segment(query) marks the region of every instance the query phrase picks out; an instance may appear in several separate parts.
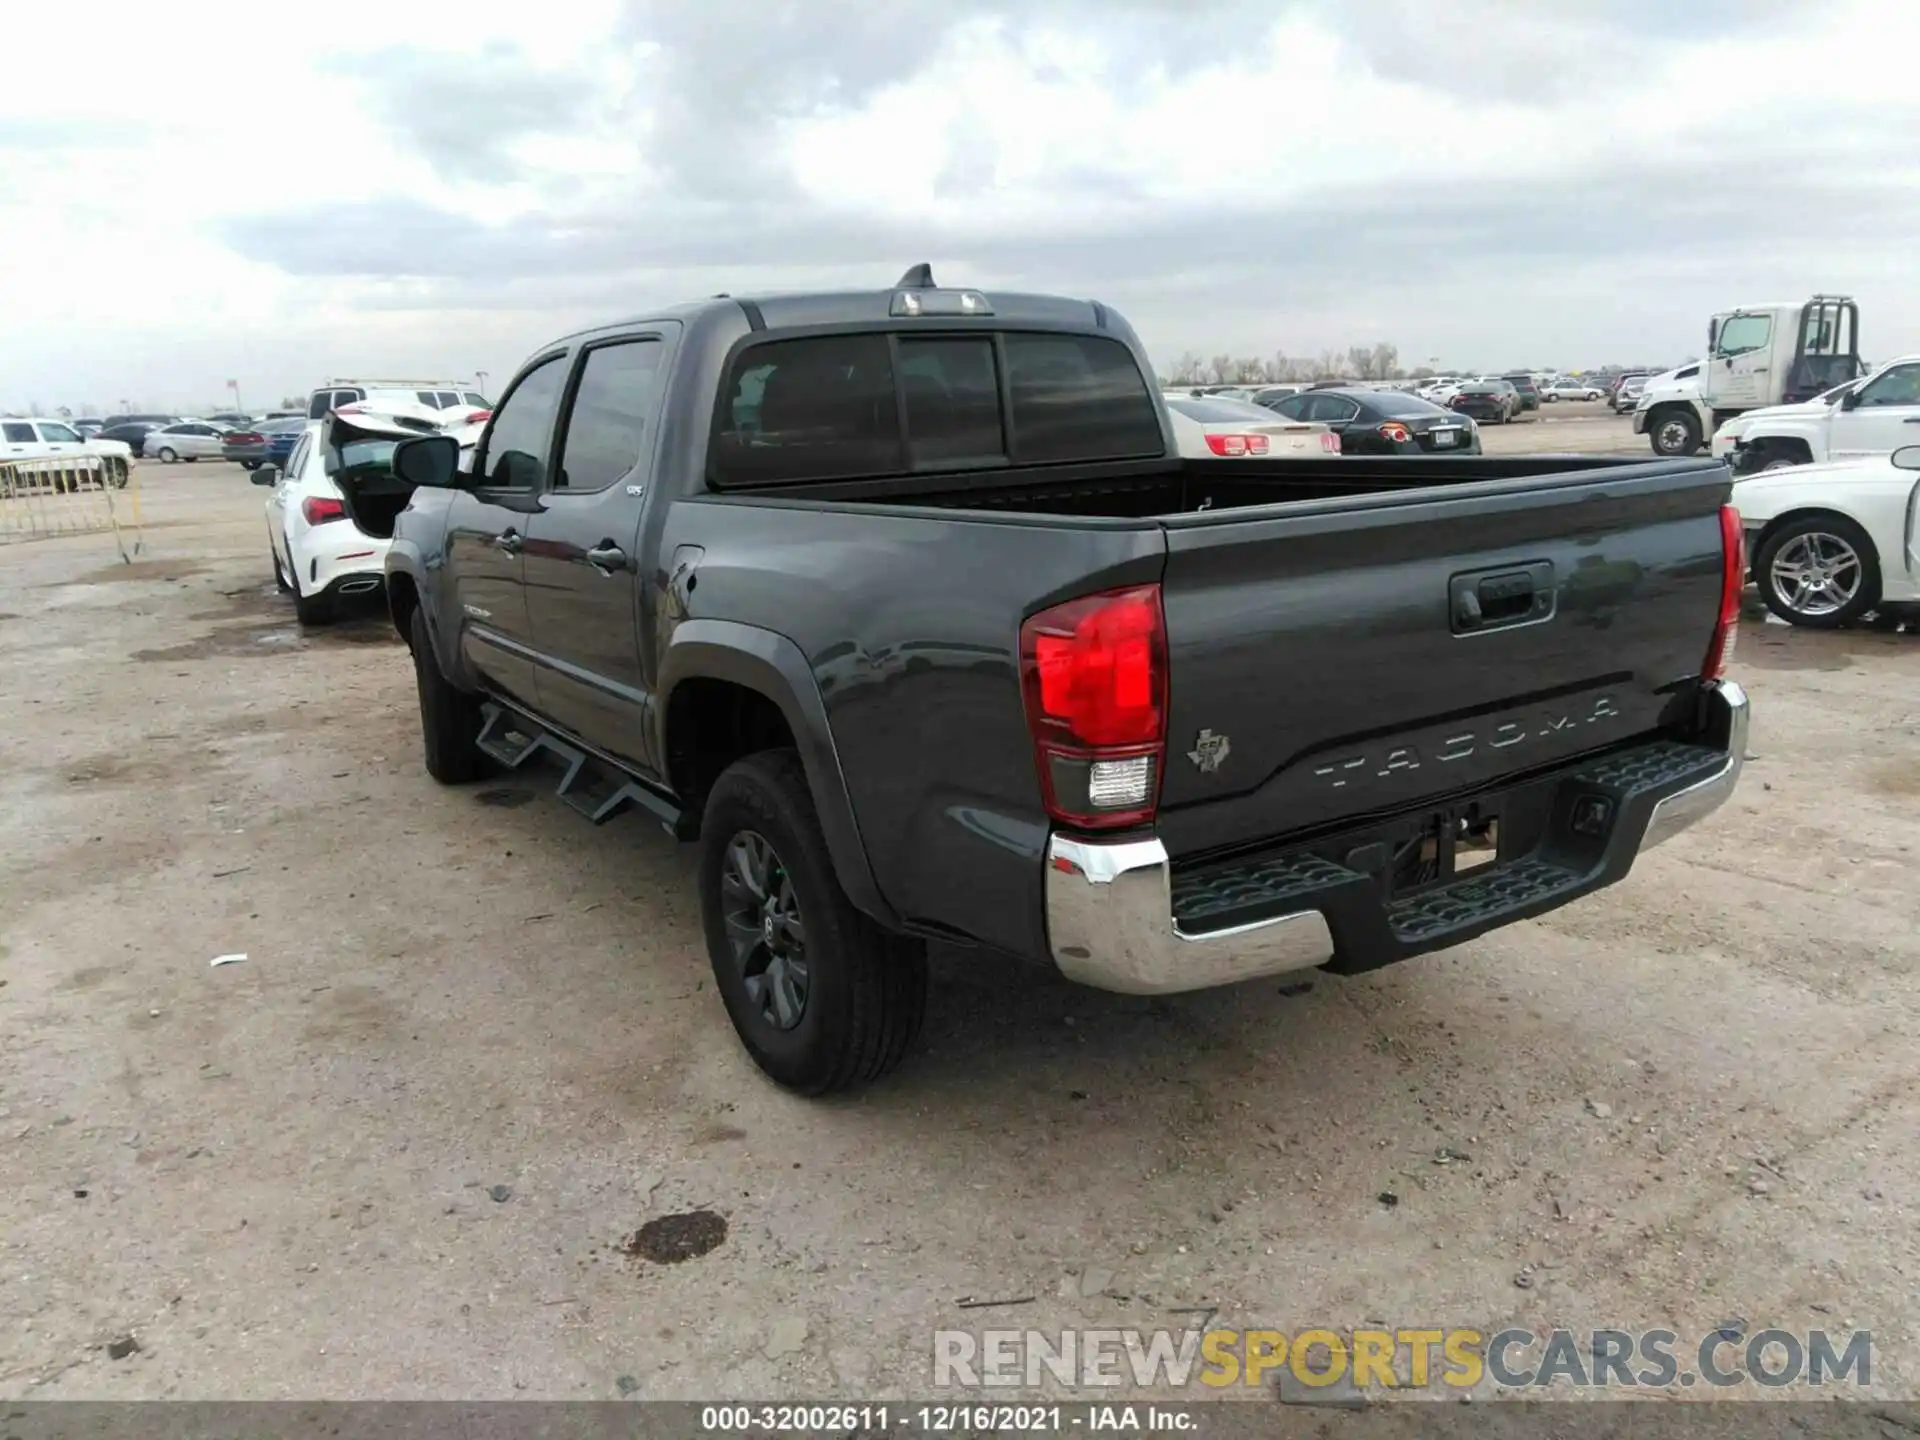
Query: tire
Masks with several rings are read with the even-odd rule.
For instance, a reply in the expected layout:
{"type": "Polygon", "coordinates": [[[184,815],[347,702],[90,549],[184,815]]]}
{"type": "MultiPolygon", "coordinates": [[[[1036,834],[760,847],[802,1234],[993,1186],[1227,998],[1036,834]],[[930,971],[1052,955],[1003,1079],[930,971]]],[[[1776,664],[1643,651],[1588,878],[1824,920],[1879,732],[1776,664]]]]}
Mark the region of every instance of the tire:
{"type": "Polygon", "coordinates": [[[238,462],[244,470],[250,472],[258,469],[261,462],[257,460],[243,460],[238,462]]]}
{"type": "Polygon", "coordinates": [[[413,656],[422,728],[424,763],[428,774],[440,784],[457,785],[476,779],[484,772],[484,754],[476,745],[483,724],[479,698],[454,686],[443,674],[435,656],[424,610],[416,605],[410,620],[408,637],[413,656]]]}
{"type": "Polygon", "coordinates": [[[294,598],[296,617],[302,627],[320,627],[329,624],[334,619],[334,609],[331,598],[322,593],[309,596],[301,590],[297,569],[289,554],[287,573],[290,591],[294,598]]]}
{"type": "Polygon", "coordinates": [[[313,628],[326,626],[334,620],[335,612],[331,598],[323,594],[309,596],[296,590],[294,600],[297,621],[302,627],[313,628]]]}
{"type": "Polygon", "coordinates": [[[927,977],[925,943],[890,934],[850,903],[836,878],[800,759],[783,749],[751,755],[728,768],[712,788],[702,822],[699,891],[710,962],[731,1022],[754,1062],[775,1082],[814,1097],[874,1081],[897,1067],[919,1032],[925,1012],[927,977]],[[754,842],[765,848],[755,864],[754,842]]]}
{"type": "Polygon", "coordinates": [[[157,453],[157,458],[167,464],[174,464],[179,459],[177,452],[170,447],[162,447],[157,453]]]}
{"type": "Polygon", "coordinates": [[[1791,624],[1807,628],[1834,629],[1851,623],[1878,606],[1882,589],[1880,563],[1872,541],[1857,524],[1839,515],[1815,514],[1791,520],[1766,538],[1753,562],[1753,575],[1768,609],[1791,624]],[[1778,567],[1801,567],[1817,563],[1828,583],[1815,592],[1785,580],[1778,567]]]}
{"type": "Polygon", "coordinates": [[[1679,458],[1694,455],[1698,450],[1702,441],[1701,428],[1697,416],[1688,410],[1677,408],[1648,416],[1647,434],[1655,454],[1668,458],[1679,458]]]}

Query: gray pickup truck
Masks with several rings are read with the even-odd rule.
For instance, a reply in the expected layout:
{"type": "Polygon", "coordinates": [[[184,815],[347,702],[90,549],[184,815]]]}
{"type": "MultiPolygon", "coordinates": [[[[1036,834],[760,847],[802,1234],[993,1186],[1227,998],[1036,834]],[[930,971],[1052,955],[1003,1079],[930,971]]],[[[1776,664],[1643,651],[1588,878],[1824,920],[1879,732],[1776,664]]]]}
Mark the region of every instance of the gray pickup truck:
{"type": "Polygon", "coordinates": [[[1721,805],[1742,771],[1749,703],[1725,674],[1744,571],[1741,530],[1721,463],[1573,458],[1180,459],[1141,344],[1118,314],[1092,301],[938,288],[922,266],[887,290],[704,300],[568,336],[539,351],[512,381],[474,449],[365,418],[328,422],[328,465],[358,525],[392,540],[387,570],[390,615],[414,654],[428,772],[449,784],[501,767],[552,774],[560,796],[596,822],[635,808],[701,848],[698,884],[711,962],[732,1023],[756,1062],[780,1084],[817,1094],[884,1074],[910,1046],[925,1006],[927,941],[1012,951],[1093,987],[1139,994],[1183,991],[1311,967],[1351,974],[1459,943],[1624,878],[1638,854],[1721,805]]]}

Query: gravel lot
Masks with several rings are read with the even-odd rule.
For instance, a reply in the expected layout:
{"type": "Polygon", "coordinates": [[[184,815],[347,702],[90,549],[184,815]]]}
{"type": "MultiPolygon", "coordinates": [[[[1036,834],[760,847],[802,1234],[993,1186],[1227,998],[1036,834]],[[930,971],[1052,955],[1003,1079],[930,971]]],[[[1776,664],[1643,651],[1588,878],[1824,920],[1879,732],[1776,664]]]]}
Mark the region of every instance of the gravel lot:
{"type": "MultiPolygon", "coordinates": [[[[307,639],[270,583],[258,492],[232,466],[142,467],[147,558],[125,567],[101,536],[0,550],[0,1397],[760,1397],[928,1395],[935,1328],[1186,1325],[1183,1307],[1218,1307],[1218,1325],[1715,1326],[1873,1328],[1875,1391],[1919,1395],[1920,888],[1920,636],[1747,625],[1734,671],[1755,699],[1753,762],[1737,799],[1602,895],[1464,947],[1360,978],[1143,1000],[1095,994],[989,955],[939,956],[927,1036],[897,1078],[854,1099],[808,1104],[765,1084],[736,1045],[706,971],[686,855],[637,820],[597,830],[518,782],[442,791],[424,776],[406,653],[376,614],[307,639]],[[644,1220],[700,1207],[726,1220],[718,1249],[672,1266],[623,1253],[644,1220]],[[962,1297],[1033,1300],[1001,1311],[960,1309],[962,1297]]],[[[1645,449],[1624,420],[1558,405],[1542,421],[1488,430],[1489,450],[1645,449]]]]}

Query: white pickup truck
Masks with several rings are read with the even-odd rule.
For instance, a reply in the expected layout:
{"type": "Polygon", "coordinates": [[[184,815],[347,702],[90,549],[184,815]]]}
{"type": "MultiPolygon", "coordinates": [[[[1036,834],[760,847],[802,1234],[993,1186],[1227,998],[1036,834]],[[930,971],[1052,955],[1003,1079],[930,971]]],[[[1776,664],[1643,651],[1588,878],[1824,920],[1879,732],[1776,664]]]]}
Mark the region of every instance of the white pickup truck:
{"type": "Polygon", "coordinates": [[[1738,475],[1786,467],[1884,456],[1907,445],[1920,444],[1920,355],[1908,355],[1888,362],[1863,379],[1844,383],[1808,401],[1748,411],[1723,423],[1712,437],[1713,456],[1726,460],[1738,475]]]}

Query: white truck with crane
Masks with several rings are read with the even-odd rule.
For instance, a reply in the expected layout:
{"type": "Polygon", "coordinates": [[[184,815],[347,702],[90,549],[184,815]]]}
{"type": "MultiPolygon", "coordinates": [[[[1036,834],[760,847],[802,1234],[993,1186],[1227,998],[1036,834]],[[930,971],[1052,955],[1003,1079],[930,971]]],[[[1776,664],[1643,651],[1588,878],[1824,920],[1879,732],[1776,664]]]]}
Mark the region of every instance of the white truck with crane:
{"type": "Polygon", "coordinates": [[[1701,360],[1647,382],[1633,415],[1634,432],[1648,435],[1653,452],[1664,457],[1693,456],[1723,423],[1754,409],[1806,402],[1862,375],[1858,349],[1858,307],[1850,296],[1817,294],[1806,301],[1748,305],[1711,317],[1707,351],[1701,360]]]}

